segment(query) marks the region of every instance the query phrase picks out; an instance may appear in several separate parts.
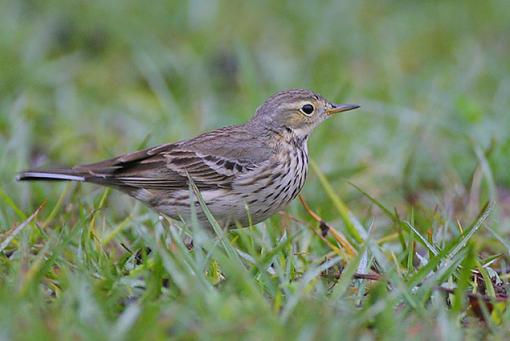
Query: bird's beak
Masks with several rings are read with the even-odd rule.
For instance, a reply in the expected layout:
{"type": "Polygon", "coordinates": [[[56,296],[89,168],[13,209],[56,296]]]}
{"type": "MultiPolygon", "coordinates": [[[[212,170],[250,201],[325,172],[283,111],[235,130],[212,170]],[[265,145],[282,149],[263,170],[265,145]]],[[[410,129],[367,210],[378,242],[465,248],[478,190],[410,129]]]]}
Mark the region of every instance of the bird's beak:
{"type": "Polygon", "coordinates": [[[359,108],[361,106],[354,104],[330,104],[333,106],[330,108],[326,109],[326,113],[329,115],[331,115],[337,113],[351,110],[359,108]]]}

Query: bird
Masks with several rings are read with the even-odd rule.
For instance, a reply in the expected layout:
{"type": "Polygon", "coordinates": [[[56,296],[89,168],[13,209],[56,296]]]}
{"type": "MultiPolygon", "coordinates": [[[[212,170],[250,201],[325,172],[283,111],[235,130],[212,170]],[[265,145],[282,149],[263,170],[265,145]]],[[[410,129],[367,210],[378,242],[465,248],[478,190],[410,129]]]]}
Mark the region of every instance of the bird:
{"type": "Polygon", "coordinates": [[[291,89],[275,93],[256,109],[255,114],[244,124],[230,126],[207,132],[188,140],[165,144],[126,154],[104,161],[65,168],[25,170],[17,175],[17,181],[42,180],[51,181],[56,180],[86,182],[117,189],[142,202],[160,214],[189,223],[193,213],[200,224],[209,226],[210,222],[200,205],[200,201],[190,189],[190,183],[194,184],[207,207],[217,222],[224,228],[242,227],[261,222],[283,209],[299,194],[306,180],[308,168],[308,152],[307,143],[310,135],[317,126],[335,114],[359,108],[357,104],[335,104],[313,91],[305,89],[291,89]]]}

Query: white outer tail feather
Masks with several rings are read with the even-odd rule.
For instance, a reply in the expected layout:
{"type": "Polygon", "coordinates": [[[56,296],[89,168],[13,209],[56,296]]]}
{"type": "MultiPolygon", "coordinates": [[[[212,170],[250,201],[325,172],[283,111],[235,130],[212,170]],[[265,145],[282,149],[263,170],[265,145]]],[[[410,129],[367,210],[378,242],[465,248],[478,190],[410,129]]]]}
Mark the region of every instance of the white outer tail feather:
{"type": "Polygon", "coordinates": [[[18,181],[25,180],[30,180],[30,178],[36,178],[41,180],[45,179],[52,180],[50,179],[57,180],[80,181],[85,181],[85,178],[83,176],[71,175],[55,173],[48,172],[30,171],[26,171],[28,172],[24,172],[16,177],[17,182],[18,181]]]}

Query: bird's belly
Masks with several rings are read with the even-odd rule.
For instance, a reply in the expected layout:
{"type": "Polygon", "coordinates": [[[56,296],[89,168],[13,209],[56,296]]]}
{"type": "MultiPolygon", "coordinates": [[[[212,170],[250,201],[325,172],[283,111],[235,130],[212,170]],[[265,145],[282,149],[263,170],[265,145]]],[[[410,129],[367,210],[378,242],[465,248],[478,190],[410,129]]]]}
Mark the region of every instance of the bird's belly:
{"type": "MultiPolygon", "coordinates": [[[[222,227],[226,226],[233,227],[237,225],[246,226],[250,224],[255,224],[264,220],[285,207],[298,195],[304,184],[307,173],[307,166],[306,151],[289,159],[275,167],[268,167],[255,172],[244,174],[233,183],[231,189],[203,190],[201,194],[209,210],[222,227]]],[[[181,196],[180,204],[170,200],[156,209],[172,217],[181,217],[186,220],[190,219],[192,212],[190,208],[189,191],[182,191],[176,196],[181,196]]],[[[197,219],[204,224],[208,224],[208,219],[200,207],[199,203],[196,199],[192,204],[196,207],[197,219]]]]}

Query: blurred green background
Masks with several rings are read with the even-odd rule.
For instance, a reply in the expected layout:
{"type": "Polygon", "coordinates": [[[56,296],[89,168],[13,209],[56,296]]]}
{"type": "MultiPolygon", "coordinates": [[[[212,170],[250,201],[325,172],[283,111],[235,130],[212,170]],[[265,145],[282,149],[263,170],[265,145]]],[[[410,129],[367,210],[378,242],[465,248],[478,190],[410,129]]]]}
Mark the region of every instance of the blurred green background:
{"type": "MultiPolygon", "coordinates": [[[[49,214],[65,187],[54,183],[21,184],[14,181],[17,170],[38,166],[71,165],[95,161],[147,146],[189,138],[203,131],[246,121],[266,98],[278,90],[300,87],[313,89],[332,101],[361,104],[362,108],[328,121],[315,131],[309,142],[310,154],[331,183],[333,189],[367,225],[375,220],[378,238],[388,234],[369,202],[347,182],[355,183],[389,207],[396,207],[403,216],[413,213],[418,225],[428,227],[439,214],[446,220],[470,222],[489,198],[498,201],[495,229],[506,238],[510,232],[510,137],[510,6],[507,0],[471,1],[268,1],[237,2],[216,0],[158,1],[111,0],[107,1],[0,1],[0,189],[27,214],[46,200],[49,214]]],[[[341,225],[337,210],[323,191],[315,174],[311,174],[302,193],[326,220],[341,225]]],[[[134,204],[130,199],[116,195],[109,200],[110,214],[118,220],[128,215],[134,204]]],[[[20,220],[9,205],[0,204],[0,223],[3,230],[20,220]]],[[[92,185],[75,189],[84,202],[92,202],[103,192],[92,185]]],[[[293,203],[290,212],[306,218],[299,204],[293,203]]],[[[66,201],[66,212],[72,211],[76,199],[66,201]]],[[[494,246],[498,252],[505,248],[494,246]]]]}
{"type": "MultiPolygon", "coordinates": [[[[510,6],[504,1],[428,1],[424,2],[362,1],[343,2],[261,1],[254,3],[219,1],[155,1],[147,4],[139,1],[2,1],[0,26],[0,156],[0,175],[2,184],[9,193],[26,193],[28,186],[12,182],[16,171],[34,165],[69,165],[93,161],[137,148],[187,138],[209,129],[245,121],[268,96],[279,90],[298,87],[310,88],[335,101],[360,103],[362,109],[331,120],[317,130],[309,142],[311,155],[337,186],[348,192],[343,178],[353,176],[380,198],[396,204],[403,194],[414,195],[424,188],[452,192],[459,185],[467,185],[478,160],[474,149],[491,150],[488,157],[497,185],[510,186],[510,116],[507,111],[510,99],[510,39],[510,6]]],[[[304,192],[320,201],[313,185],[307,185],[304,192]]],[[[44,188],[54,194],[62,189],[44,188]]]]}

